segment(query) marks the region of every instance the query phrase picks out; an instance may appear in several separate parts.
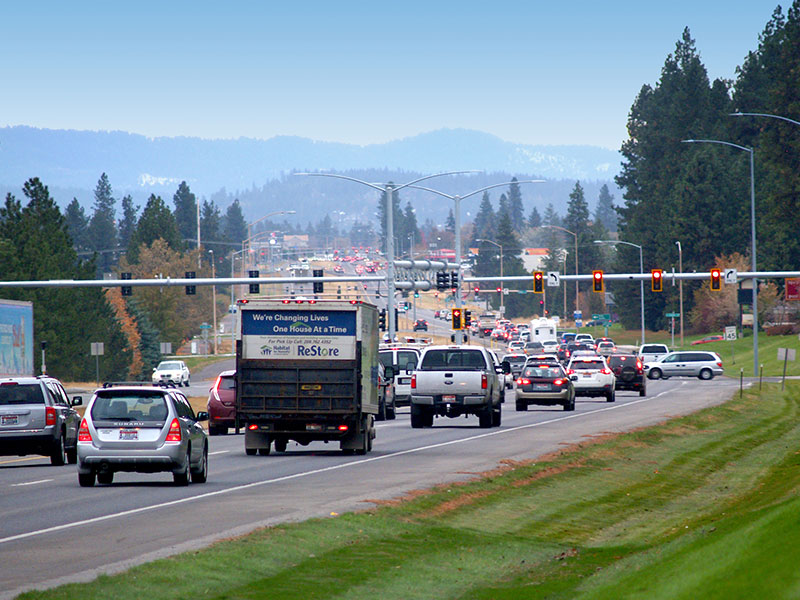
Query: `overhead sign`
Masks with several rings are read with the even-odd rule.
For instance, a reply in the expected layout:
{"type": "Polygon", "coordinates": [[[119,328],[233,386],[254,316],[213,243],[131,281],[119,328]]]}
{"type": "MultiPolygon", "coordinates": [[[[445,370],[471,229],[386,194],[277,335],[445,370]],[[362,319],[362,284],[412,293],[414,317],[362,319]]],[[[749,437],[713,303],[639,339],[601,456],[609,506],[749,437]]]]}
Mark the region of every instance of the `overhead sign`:
{"type": "Polygon", "coordinates": [[[547,287],[558,287],[560,284],[560,273],[555,271],[547,272],[547,287]]]}
{"type": "Polygon", "coordinates": [[[724,332],[724,339],[727,341],[735,341],[737,338],[737,330],[735,326],[726,326],[724,332]]]}
{"type": "Polygon", "coordinates": [[[736,269],[728,268],[724,270],[723,276],[725,284],[736,284],[738,281],[738,274],[736,269]]]}
{"type": "Polygon", "coordinates": [[[673,313],[667,313],[666,312],[665,317],[670,318],[678,318],[680,317],[680,313],[676,313],[672,312],[673,313]]]}

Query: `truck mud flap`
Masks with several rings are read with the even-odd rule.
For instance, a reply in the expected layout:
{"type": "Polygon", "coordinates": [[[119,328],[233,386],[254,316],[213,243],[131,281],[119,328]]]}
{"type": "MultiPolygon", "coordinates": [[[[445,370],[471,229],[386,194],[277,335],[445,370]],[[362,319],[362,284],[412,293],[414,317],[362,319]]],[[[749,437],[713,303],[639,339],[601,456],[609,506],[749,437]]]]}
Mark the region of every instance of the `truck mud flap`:
{"type": "Polygon", "coordinates": [[[365,454],[372,449],[372,441],[376,436],[376,431],[374,425],[374,419],[373,415],[365,415],[362,419],[360,430],[349,435],[341,440],[339,448],[343,451],[354,451],[359,454],[365,454]]]}
{"type": "Polygon", "coordinates": [[[268,432],[246,429],[244,439],[245,449],[246,453],[248,450],[253,451],[264,450],[270,447],[271,440],[268,432]]]}

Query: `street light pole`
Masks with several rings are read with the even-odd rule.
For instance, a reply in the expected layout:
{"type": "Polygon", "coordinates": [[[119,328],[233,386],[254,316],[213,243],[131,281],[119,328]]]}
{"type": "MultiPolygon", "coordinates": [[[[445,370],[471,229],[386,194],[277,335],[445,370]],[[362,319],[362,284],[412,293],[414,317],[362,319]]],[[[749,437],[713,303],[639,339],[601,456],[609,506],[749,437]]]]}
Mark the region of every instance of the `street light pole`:
{"type": "MultiPolygon", "coordinates": [[[[642,246],[630,242],[619,240],[595,240],[594,244],[610,245],[623,244],[638,248],[640,261],[640,274],[643,274],[643,261],[642,246]]],[[[640,309],[641,331],[641,345],[645,344],[645,327],[644,304],[644,283],[643,278],[640,281],[640,309]]]]}
{"type": "MultiPolygon", "coordinates": [[[[214,336],[213,340],[214,344],[214,354],[217,355],[218,353],[217,323],[216,310],[216,286],[212,284],[212,298],[213,320],[213,328],[214,336]]],[[[214,254],[213,250],[209,250],[209,254],[211,255],[212,279],[215,279],[215,271],[214,254]]]]}
{"type": "MultiPolygon", "coordinates": [[[[575,240],[575,275],[578,275],[578,237],[577,233],[568,230],[562,227],[554,225],[544,225],[541,227],[551,228],[559,230],[574,236],[575,240]]],[[[579,284],[576,278],[575,287],[575,311],[579,311],[579,284]]],[[[565,298],[566,296],[566,283],[565,285],[565,298]]]]}
{"type": "Polygon", "coordinates": [[[291,214],[296,214],[296,210],[278,210],[270,213],[252,222],[247,225],[248,243],[247,248],[250,249],[250,241],[252,237],[252,226],[270,217],[278,215],[291,214]]]}
{"type": "MultiPolygon", "coordinates": [[[[680,337],[681,349],[684,345],[684,322],[683,299],[683,281],[682,277],[679,281],[679,296],[680,318],[680,337]]],[[[679,271],[681,275],[683,274],[682,261],[682,249],[680,241],[675,241],[678,248],[679,256],[679,271]]]]}
{"type": "MultiPolygon", "coordinates": [[[[718,144],[732,147],[749,153],[750,163],[750,185],[751,207],[751,268],[753,273],[757,273],[756,244],[755,196],[754,187],[754,149],[729,142],[719,140],[703,139],[690,139],[681,141],[685,143],[707,143],[718,144]]],[[[759,364],[758,357],[758,280],[755,276],[753,279],[752,304],[753,312],[753,340],[754,362],[754,377],[758,375],[759,364]]],[[[792,120],[781,117],[774,117],[789,121],[792,120]]]]}

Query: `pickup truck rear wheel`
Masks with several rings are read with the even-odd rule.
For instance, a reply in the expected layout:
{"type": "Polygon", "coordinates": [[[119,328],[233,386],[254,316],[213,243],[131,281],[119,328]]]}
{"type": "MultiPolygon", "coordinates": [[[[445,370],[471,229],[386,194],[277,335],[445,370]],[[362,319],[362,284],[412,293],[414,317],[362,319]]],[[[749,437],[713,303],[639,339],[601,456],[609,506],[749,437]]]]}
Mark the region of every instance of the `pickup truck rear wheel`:
{"type": "Polygon", "coordinates": [[[434,413],[432,408],[426,408],[423,412],[423,416],[424,426],[429,428],[433,426],[434,418],[434,413]]]}
{"type": "Polygon", "coordinates": [[[516,411],[520,412],[529,410],[528,409],[528,405],[526,401],[522,401],[518,400],[516,402],[516,411]]]}
{"type": "Polygon", "coordinates": [[[424,424],[420,406],[412,404],[411,407],[411,412],[410,419],[412,428],[423,428],[424,424]]]}
{"type": "Polygon", "coordinates": [[[479,421],[479,426],[482,428],[490,428],[492,425],[492,407],[490,406],[478,413],[479,421]]]}
{"type": "Polygon", "coordinates": [[[501,408],[498,405],[492,412],[492,427],[500,427],[501,424],[502,414],[501,408]]]}

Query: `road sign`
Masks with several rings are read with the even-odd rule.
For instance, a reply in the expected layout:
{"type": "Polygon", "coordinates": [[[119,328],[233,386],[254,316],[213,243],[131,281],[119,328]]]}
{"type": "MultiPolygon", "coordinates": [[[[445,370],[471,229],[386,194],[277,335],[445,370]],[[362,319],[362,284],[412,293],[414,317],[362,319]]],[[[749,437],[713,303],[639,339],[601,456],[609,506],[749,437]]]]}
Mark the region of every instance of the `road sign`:
{"type": "Polygon", "coordinates": [[[160,350],[161,354],[171,354],[172,352],[172,346],[171,342],[161,342],[160,345],[160,350]]]}
{"type": "Polygon", "coordinates": [[[503,294],[505,295],[509,295],[509,288],[504,288],[503,290],[503,294]]]}
{"type": "Polygon", "coordinates": [[[95,356],[99,356],[104,355],[104,342],[94,342],[90,344],[90,355],[95,356]]]}
{"type": "Polygon", "coordinates": [[[735,341],[737,338],[737,330],[735,326],[726,326],[724,332],[724,337],[726,341],[735,341]]]}
{"type": "Polygon", "coordinates": [[[727,284],[736,284],[738,281],[738,275],[737,270],[732,268],[724,269],[724,282],[727,284]]]}
{"type": "Polygon", "coordinates": [[[552,271],[547,273],[547,287],[558,287],[560,284],[560,273],[558,272],[552,271]]]}
{"type": "Polygon", "coordinates": [[[582,318],[582,311],[578,310],[575,310],[573,314],[573,318],[576,320],[581,320],[582,318]]]}
{"type": "Polygon", "coordinates": [[[681,314],[677,313],[667,313],[664,315],[668,318],[679,318],[681,314]]]}
{"type": "Polygon", "coordinates": [[[795,361],[796,357],[796,349],[778,348],[777,357],[779,361],[783,360],[784,361],[795,361]]]}
{"type": "Polygon", "coordinates": [[[199,328],[204,330],[211,329],[211,325],[206,322],[204,322],[200,324],[199,328]]]}

